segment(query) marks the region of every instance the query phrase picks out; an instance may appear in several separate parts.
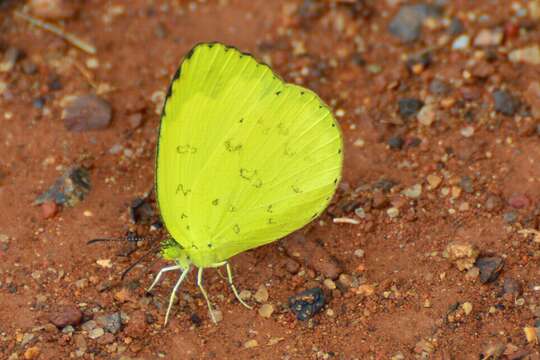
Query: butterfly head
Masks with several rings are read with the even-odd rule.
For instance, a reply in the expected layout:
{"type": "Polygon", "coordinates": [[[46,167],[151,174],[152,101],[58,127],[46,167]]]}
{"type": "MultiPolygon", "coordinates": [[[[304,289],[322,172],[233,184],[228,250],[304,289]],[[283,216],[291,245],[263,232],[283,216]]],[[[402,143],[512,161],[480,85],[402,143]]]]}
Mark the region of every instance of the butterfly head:
{"type": "Polygon", "coordinates": [[[164,241],[163,240],[161,250],[161,254],[164,259],[173,261],[177,263],[182,269],[186,269],[190,266],[192,262],[190,259],[189,255],[185,249],[173,239],[168,239],[164,241]]]}

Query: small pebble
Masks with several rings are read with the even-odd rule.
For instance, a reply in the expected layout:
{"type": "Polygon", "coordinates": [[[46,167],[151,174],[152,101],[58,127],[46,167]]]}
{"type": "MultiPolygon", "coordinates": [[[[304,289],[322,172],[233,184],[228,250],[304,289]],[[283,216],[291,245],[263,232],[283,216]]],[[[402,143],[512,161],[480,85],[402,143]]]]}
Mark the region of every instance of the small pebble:
{"type": "Polygon", "coordinates": [[[485,284],[491,282],[495,281],[498,277],[503,267],[504,263],[502,258],[498,257],[481,257],[476,260],[475,266],[479,268],[480,272],[480,282],[485,284]]]}
{"type": "Polygon", "coordinates": [[[463,137],[468,138],[472,137],[473,136],[475,131],[473,126],[467,126],[463,128],[461,128],[460,132],[463,137]]]}
{"type": "Polygon", "coordinates": [[[479,268],[475,267],[471,267],[465,274],[465,278],[470,281],[474,281],[479,278],[480,272],[479,268]]]}
{"type": "Polygon", "coordinates": [[[43,97],[39,97],[35,99],[32,102],[33,107],[39,110],[43,109],[45,105],[45,100],[43,97]]]}
{"type": "Polygon", "coordinates": [[[359,295],[367,296],[368,297],[374,294],[375,293],[375,289],[373,285],[369,284],[362,284],[356,289],[356,293],[359,295]]]}
{"type": "Polygon", "coordinates": [[[41,352],[40,348],[36,346],[33,346],[29,348],[24,352],[24,359],[27,360],[37,359],[41,352]]]}
{"type": "Polygon", "coordinates": [[[482,29],[474,39],[474,45],[477,47],[481,47],[498,46],[502,43],[504,36],[504,32],[500,29],[482,29]]]}
{"type": "Polygon", "coordinates": [[[418,113],[425,104],[420,100],[415,98],[403,98],[398,100],[399,113],[401,117],[406,119],[411,117],[417,115],[418,113]]]}
{"type": "Polygon", "coordinates": [[[392,208],[387,209],[387,215],[391,218],[395,218],[400,215],[398,214],[400,213],[398,208],[394,207],[390,207],[392,208]]]}
{"type": "Polygon", "coordinates": [[[430,83],[429,86],[429,90],[432,94],[440,96],[447,95],[451,89],[449,85],[444,81],[438,78],[434,78],[430,83]]]}
{"type": "Polygon", "coordinates": [[[517,215],[515,212],[511,211],[507,212],[506,211],[503,215],[503,219],[505,223],[511,224],[515,223],[517,220],[517,215]]]}
{"type": "Polygon", "coordinates": [[[407,188],[402,191],[402,194],[410,198],[415,199],[419,198],[421,196],[422,192],[422,185],[420,184],[416,184],[412,186],[407,188]]]}
{"type": "Polygon", "coordinates": [[[99,60],[96,58],[95,58],[91,57],[93,58],[88,58],[86,61],[86,66],[90,69],[95,69],[99,68],[99,60]]]}
{"type": "Polygon", "coordinates": [[[252,295],[250,291],[245,289],[241,291],[240,291],[239,295],[240,299],[246,301],[250,299],[252,295]]]}
{"type": "Polygon", "coordinates": [[[143,121],[143,115],[140,113],[133,113],[135,114],[131,114],[128,118],[128,122],[129,126],[133,129],[137,129],[138,128],[142,125],[143,121]]]}
{"type": "Polygon", "coordinates": [[[100,267],[107,268],[112,268],[112,263],[111,259],[98,259],[97,261],[96,259],[96,264],[100,266],[100,267]]]}
{"type": "Polygon", "coordinates": [[[527,326],[523,328],[527,342],[531,344],[535,344],[535,345],[539,343],[538,337],[538,333],[536,328],[531,326],[527,326]]]}
{"type": "Polygon", "coordinates": [[[346,288],[350,288],[353,284],[353,279],[351,275],[345,274],[340,274],[338,281],[339,284],[346,288]]]}
{"type": "Polygon", "coordinates": [[[107,331],[113,334],[117,333],[121,330],[122,326],[122,320],[120,312],[116,312],[111,314],[100,316],[95,319],[96,323],[101,327],[102,327],[107,331]]]}
{"type": "Polygon", "coordinates": [[[468,211],[470,208],[470,206],[468,202],[462,202],[459,206],[458,210],[464,212],[464,211],[468,211]]]}
{"type": "Polygon", "coordinates": [[[103,328],[95,328],[90,331],[88,336],[92,339],[96,339],[104,335],[104,333],[105,333],[103,328]]]}
{"type": "Polygon", "coordinates": [[[472,179],[468,176],[462,176],[460,180],[460,186],[465,192],[470,194],[474,192],[473,183],[472,179]]]}
{"type": "Polygon", "coordinates": [[[419,39],[424,21],[431,17],[439,17],[441,12],[439,7],[429,4],[413,4],[411,5],[403,5],[391,20],[388,29],[390,33],[398,38],[403,42],[413,42],[419,39]]]}
{"type": "Polygon", "coordinates": [[[259,287],[254,295],[255,300],[260,303],[264,303],[268,300],[269,296],[268,290],[267,289],[265,285],[264,285],[259,286],[259,287]]]}
{"type": "Polygon", "coordinates": [[[508,204],[512,207],[516,209],[520,209],[529,207],[530,203],[530,201],[526,195],[524,194],[513,194],[508,200],[508,204]]]}
{"type": "Polygon", "coordinates": [[[258,312],[261,317],[266,318],[270,318],[272,314],[274,311],[274,306],[271,304],[270,304],[266,303],[268,304],[264,304],[259,308],[258,312]]]}
{"type": "Polygon", "coordinates": [[[444,255],[450,260],[454,262],[460,271],[467,270],[471,269],[474,265],[477,258],[479,254],[479,250],[473,245],[469,243],[452,242],[446,247],[444,255]]]}
{"type": "Polygon", "coordinates": [[[29,5],[32,12],[35,16],[45,19],[52,20],[57,20],[66,19],[74,16],[77,10],[76,2],[68,0],[30,0],[29,5]]]}
{"type": "Polygon", "coordinates": [[[253,348],[258,346],[258,344],[257,340],[253,339],[249,340],[244,343],[244,348],[249,349],[249,348],[253,348]]]}
{"type": "Polygon", "coordinates": [[[486,200],[485,206],[488,211],[496,211],[501,209],[502,205],[502,200],[497,195],[493,195],[493,193],[491,196],[490,194],[486,200]]]}
{"type": "Polygon", "coordinates": [[[540,48],[537,44],[532,46],[530,46],[513,50],[508,54],[508,58],[511,62],[518,63],[524,63],[534,65],[540,65],[540,48]]]}
{"type": "Polygon", "coordinates": [[[356,249],[354,252],[354,256],[356,256],[358,258],[363,258],[365,254],[365,251],[362,249],[356,249]]]}
{"type": "Polygon", "coordinates": [[[435,121],[436,117],[436,110],[434,105],[429,104],[424,106],[423,106],[417,115],[417,120],[418,118],[419,123],[425,126],[429,126],[435,121]]]}
{"type": "Polygon", "coordinates": [[[521,285],[518,281],[514,279],[509,277],[505,277],[503,284],[503,290],[505,294],[510,294],[516,296],[517,296],[521,295],[522,291],[522,289],[521,285]]]}
{"type": "Polygon", "coordinates": [[[42,216],[45,219],[50,219],[54,217],[58,212],[58,206],[55,201],[51,200],[48,200],[41,204],[42,216]]]}
{"type": "Polygon", "coordinates": [[[439,176],[434,174],[431,174],[427,176],[427,180],[429,187],[430,190],[434,190],[435,189],[441,184],[442,180],[443,179],[439,176]]]}
{"type": "Polygon", "coordinates": [[[323,282],[323,283],[327,288],[331,290],[336,289],[336,285],[334,281],[331,279],[325,279],[323,282]]]}
{"type": "Polygon", "coordinates": [[[394,136],[388,139],[388,144],[390,148],[394,150],[401,150],[404,144],[404,139],[399,136],[394,136]]]}
{"type": "Polygon", "coordinates": [[[472,312],[473,308],[472,304],[470,302],[466,302],[461,305],[464,311],[465,315],[469,315],[472,312]]]}
{"type": "Polygon", "coordinates": [[[88,320],[81,325],[81,329],[87,332],[89,332],[96,328],[97,326],[97,322],[93,320],[88,320]]]}
{"type": "Polygon", "coordinates": [[[82,312],[80,310],[77,306],[71,305],[66,305],[60,307],[54,312],[49,315],[49,321],[53,324],[59,328],[63,328],[69,325],[75,326],[79,325],[82,320],[83,316],[82,312]]]}
{"type": "Polygon", "coordinates": [[[517,111],[519,106],[519,102],[511,94],[504,90],[495,90],[492,94],[493,98],[495,111],[496,111],[506,116],[513,116],[517,111]]]}
{"type": "Polygon", "coordinates": [[[107,128],[111,122],[112,114],[112,110],[110,105],[108,102],[94,94],[87,94],[89,95],[73,96],[68,99],[62,113],[62,120],[63,118],[65,128],[69,131],[78,132],[83,132],[95,130],[101,130],[107,128]]]}
{"type": "Polygon", "coordinates": [[[469,48],[470,46],[470,38],[468,35],[464,34],[459,36],[453,41],[452,45],[452,49],[455,50],[465,50],[469,48]]]}

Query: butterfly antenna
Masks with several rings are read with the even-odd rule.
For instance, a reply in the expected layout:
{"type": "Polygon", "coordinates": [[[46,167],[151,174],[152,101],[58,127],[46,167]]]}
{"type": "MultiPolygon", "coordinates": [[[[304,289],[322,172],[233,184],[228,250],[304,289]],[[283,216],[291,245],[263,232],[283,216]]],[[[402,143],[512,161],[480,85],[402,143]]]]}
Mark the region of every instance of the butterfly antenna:
{"type": "Polygon", "coordinates": [[[191,267],[189,265],[182,273],[179,278],[173,289],[169,299],[169,302],[165,317],[164,326],[166,326],[167,325],[169,316],[173,303],[176,293],[179,287],[189,272],[191,267]]]}
{"type": "Polygon", "coordinates": [[[143,260],[150,255],[154,253],[159,249],[161,244],[159,243],[158,243],[151,248],[140,257],[131,264],[122,272],[121,276],[121,280],[123,280],[128,273],[137,265],[143,260]]]}
{"type": "Polygon", "coordinates": [[[87,245],[93,244],[99,242],[110,242],[119,241],[136,242],[143,241],[149,239],[148,237],[140,236],[135,232],[131,231],[128,231],[126,235],[122,237],[116,238],[98,238],[87,241],[87,245]]]}
{"type": "Polygon", "coordinates": [[[99,242],[107,242],[120,241],[124,241],[124,238],[98,238],[94,239],[87,241],[87,245],[93,244],[99,242]]]}

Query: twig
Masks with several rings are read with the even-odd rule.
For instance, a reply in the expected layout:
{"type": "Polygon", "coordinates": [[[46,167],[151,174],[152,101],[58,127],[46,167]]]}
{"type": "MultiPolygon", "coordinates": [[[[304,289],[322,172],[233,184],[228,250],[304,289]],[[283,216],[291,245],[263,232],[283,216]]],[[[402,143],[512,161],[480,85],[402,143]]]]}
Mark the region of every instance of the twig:
{"type": "Polygon", "coordinates": [[[31,24],[38,27],[55,34],[64,39],[76,47],[90,54],[96,54],[96,48],[92,45],[78,38],[74,35],[69,33],[64,32],[62,29],[54,25],[50,24],[19,11],[15,11],[14,14],[18,17],[25,20],[31,24]]]}
{"type": "Polygon", "coordinates": [[[75,68],[84,76],[87,81],[94,89],[98,89],[98,87],[93,80],[92,76],[82,65],[75,61],[74,64],[75,68]]]}
{"type": "Polygon", "coordinates": [[[335,218],[334,217],[333,222],[337,224],[341,223],[346,224],[351,224],[356,225],[360,223],[358,220],[352,218],[342,217],[338,217],[340,218],[335,218]]]}

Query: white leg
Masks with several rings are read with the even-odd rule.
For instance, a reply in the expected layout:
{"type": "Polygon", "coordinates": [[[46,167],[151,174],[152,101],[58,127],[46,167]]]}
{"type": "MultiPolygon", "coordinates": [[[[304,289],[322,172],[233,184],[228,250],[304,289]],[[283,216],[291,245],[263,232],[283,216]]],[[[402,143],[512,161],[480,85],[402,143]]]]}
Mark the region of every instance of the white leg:
{"type": "Polygon", "coordinates": [[[252,307],[244,302],[239,295],[236,288],[233,283],[233,280],[232,271],[229,263],[227,262],[225,266],[226,266],[227,273],[228,277],[228,281],[235,296],[242,305],[249,309],[252,309],[252,307]]]}
{"type": "Polygon", "coordinates": [[[189,272],[190,271],[190,267],[188,266],[181,274],[179,279],[175,285],[172,292],[170,296],[169,302],[165,318],[164,326],[167,324],[170,311],[171,310],[175,295],[179,287],[189,272]]]}
{"type": "Polygon", "coordinates": [[[199,268],[198,271],[197,284],[206,301],[213,323],[217,323],[211,303],[205,290],[202,285],[202,278],[203,268],[199,268]]]}
{"type": "Polygon", "coordinates": [[[182,268],[178,265],[174,265],[174,266],[165,267],[161,269],[155,279],[151,285],[151,286],[145,291],[150,292],[157,283],[162,275],[164,273],[170,271],[176,270],[182,268]]]}

